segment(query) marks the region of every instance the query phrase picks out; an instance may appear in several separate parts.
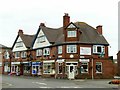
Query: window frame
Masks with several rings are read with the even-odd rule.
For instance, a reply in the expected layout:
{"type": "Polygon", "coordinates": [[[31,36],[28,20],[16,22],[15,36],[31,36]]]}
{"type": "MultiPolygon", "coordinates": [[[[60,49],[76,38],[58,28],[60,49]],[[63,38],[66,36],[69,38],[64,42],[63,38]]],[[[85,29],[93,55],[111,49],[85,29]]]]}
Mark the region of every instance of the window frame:
{"type": "Polygon", "coordinates": [[[77,31],[75,30],[68,30],[67,33],[67,37],[77,37],[77,31]]]}
{"type": "Polygon", "coordinates": [[[40,35],[42,36],[37,37],[37,43],[41,43],[45,42],[45,35],[40,35]]]}
{"type": "Polygon", "coordinates": [[[17,42],[16,43],[16,48],[23,47],[23,42],[21,41],[17,42]]]}
{"type": "Polygon", "coordinates": [[[58,54],[62,54],[62,46],[58,46],[58,54]]]}
{"type": "Polygon", "coordinates": [[[50,48],[45,48],[44,47],[43,52],[44,57],[46,55],[50,55],[50,48]],[[46,51],[48,53],[45,53],[45,49],[46,51]]]}
{"type": "Polygon", "coordinates": [[[93,53],[96,54],[105,54],[105,46],[101,45],[93,45],[93,53]],[[100,47],[101,48],[101,52],[98,52],[98,48],[100,47]]]}
{"type": "Polygon", "coordinates": [[[58,62],[58,75],[59,74],[62,74],[62,71],[61,73],[59,72],[60,70],[60,65],[62,68],[63,64],[62,62],[58,62]]]}
{"type": "MultiPolygon", "coordinates": [[[[89,63],[87,62],[81,62],[81,68],[80,66],[81,70],[81,73],[89,73],[89,68],[88,70],[89,66],[89,63]],[[87,70],[86,68],[87,72],[82,71],[82,65],[87,65],[87,70]]],[[[84,70],[84,67],[83,68],[84,70]]]]}
{"type": "Polygon", "coordinates": [[[20,58],[20,52],[15,52],[15,58],[20,58]]]}
{"type": "Polygon", "coordinates": [[[43,54],[43,53],[42,49],[37,49],[36,52],[36,56],[42,56],[43,54]]]}
{"type": "Polygon", "coordinates": [[[102,73],[102,62],[96,62],[96,66],[95,64],[96,73],[102,73]],[[98,67],[96,67],[97,65],[97,64],[101,66],[101,72],[99,72],[96,68],[98,67]]]}
{"type": "Polygon", "coordinates": [[[27,56],[27,52],[23,51],[22,53],[21,51],[21,58],[26,58],[27,56]]]}
{"type": "Polygon", "coordinates": [[[67,53],[77,53],[77,45],[67,45],[67,53]]]}

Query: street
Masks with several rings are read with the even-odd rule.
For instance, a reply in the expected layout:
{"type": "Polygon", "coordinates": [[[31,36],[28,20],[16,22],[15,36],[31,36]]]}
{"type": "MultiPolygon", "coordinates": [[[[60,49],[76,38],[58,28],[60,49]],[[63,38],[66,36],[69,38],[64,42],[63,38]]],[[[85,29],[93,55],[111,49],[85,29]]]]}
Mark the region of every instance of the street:
{"type": "Polygon", "coordinates": [[[2,75],[2,88],[118,88],[119,85],[109,84],[107,83],[111,80],[109,79],[93,79],[95,80],[87,79],[78,79],[74,80],[62,79],[46,78],[37,77],[25,76],[14,76],[2,75]]]}

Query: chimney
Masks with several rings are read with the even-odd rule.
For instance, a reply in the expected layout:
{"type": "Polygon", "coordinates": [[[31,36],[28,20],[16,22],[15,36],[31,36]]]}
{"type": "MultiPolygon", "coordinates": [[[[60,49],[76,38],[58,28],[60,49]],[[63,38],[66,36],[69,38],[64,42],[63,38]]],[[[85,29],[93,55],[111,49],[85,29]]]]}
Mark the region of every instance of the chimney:
{"type": "Polygon", "coordinates": [[[63,28],[67,27],[67,26],[70,22],[70,15],[69,17],[68,13],[64,13],[66,14],[63,16],[63,28]]]}
{"type": "Polygon", "coordinates": [[[41,26],[45,27],[45,24],[44,23],[40,23],[40,27],[41,26]]]}
{"type": "Polygon", "coordinates": [[[102,34],[102,25],[100,25],[96,27],[97,32],[100,34],[102,34]]]}
{"type": "Polygon", "coordinates": [[[19,29],[18,33],[19,35],[23,35],[23,30],[19,29]]]}

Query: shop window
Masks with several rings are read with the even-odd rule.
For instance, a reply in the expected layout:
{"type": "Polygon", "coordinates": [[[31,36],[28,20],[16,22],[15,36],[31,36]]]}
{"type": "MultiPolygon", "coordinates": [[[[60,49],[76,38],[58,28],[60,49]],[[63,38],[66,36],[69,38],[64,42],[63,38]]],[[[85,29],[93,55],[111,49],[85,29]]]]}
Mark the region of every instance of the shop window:
{"type": "Polygon", "coordinates": [[[75,45],[67,45],[67,53],[77,53],[77,46],[75,45]]]}
{"type": "Polygon", "coordinates": [[[43,50],[40,49],[36,50],[36,56],[42,56],[42,51],[43,50]]]}
{"type": "Polygon", "coordinates": [[[43,63],[43,73],[46,74],[55,74],[55,70],[54,67],[55,69],[55,64],[53,63],[43,63]]]}
{"type": "Polygon", "coordinates": [[[28,64],[24,64],[24,73],[30,73],[30,66],[28,64]]]}
{"type": "Polygon", "coordinates": [[[58,74],[62,74],[62,63],[58,63],[58,74]]]}
{"type": "Polygon", "coordinates": [[[102,73],[102,63],[100,62],[96,62],[96,73],[102,73]]]}
{"type": "Polygon", "coordinates": [[[62,46],[58,46],[58,54],[62,54],[62,46]]]}
{"type": "Polygon", "coordinates": [[[88,73],[88,62],[82,62],[81,65],[81,73],[88,73]]]}

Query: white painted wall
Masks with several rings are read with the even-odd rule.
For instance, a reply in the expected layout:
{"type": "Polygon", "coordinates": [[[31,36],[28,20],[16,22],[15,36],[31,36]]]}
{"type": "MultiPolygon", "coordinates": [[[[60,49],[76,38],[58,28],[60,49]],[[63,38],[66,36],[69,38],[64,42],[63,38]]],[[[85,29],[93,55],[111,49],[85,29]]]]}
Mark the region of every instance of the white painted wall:
{"type": "MultiPolygon", "coordinates": [[[[40,47],[50,46],[51,45],[46,37],[45,38],[45,42],[39,43],[37,42],[37,38],[36,38],[35,42],[33,46],[33,49],[42,48],[40,47]]],[[[44,35],[45,35],[42,30],[43,29],[41,29],[37,37],[38,37],[44,35]]]]}
{"type": "MultiPolygon", "coordinates": [[[[14,46],[12,51],[14,52],[18,51],[22,51],[27,50],[27,49],[24,43],[23,42],[23,47],[16,47],[16,43],[14,46]]],[[[23,41],[20,36],[19,36],[16,42],[18,42],[23,41]]]]}

